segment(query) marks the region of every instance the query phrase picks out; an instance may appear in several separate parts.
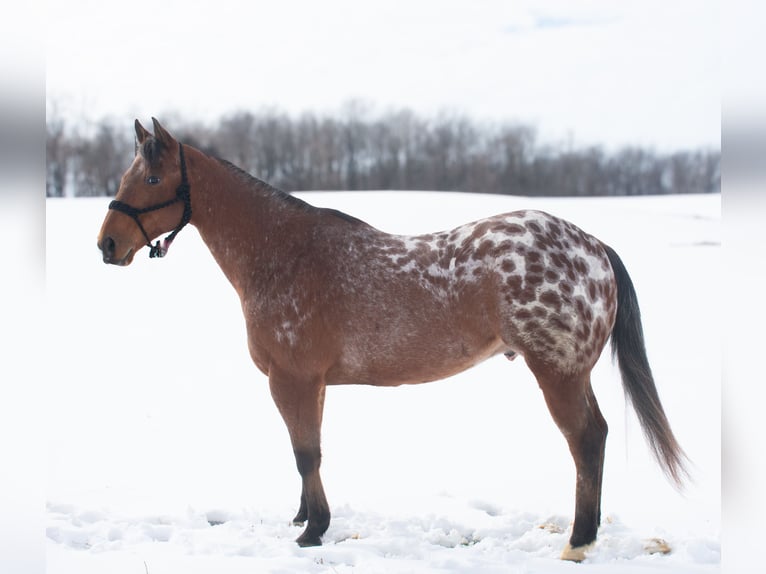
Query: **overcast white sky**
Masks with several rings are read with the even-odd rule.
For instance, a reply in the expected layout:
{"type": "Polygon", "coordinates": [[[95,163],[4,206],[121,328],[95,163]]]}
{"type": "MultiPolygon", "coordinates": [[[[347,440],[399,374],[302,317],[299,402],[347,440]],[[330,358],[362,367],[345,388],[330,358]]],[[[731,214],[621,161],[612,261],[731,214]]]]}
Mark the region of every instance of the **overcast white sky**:
{"type": "Polygon", "coordinates": [[[541,137],[558,141],[573,137],[575,144],[644,145],[663,150],[720,144],[719,3],[713,0],[578,1],[568,0],[366,0],[187,0],[111,2],[100,0],[72,0],[48,3],[47,74],[48,109],[77,118],[111,116],[131,128],[132,119],[177,115],[207,122],[235,110],[274,106],[289,113],[337,111],[349,99],[362,99],[378,111],[404,106],[426,115],[448,110],[466,114],[478,120],[520,122],[536,126],[541,137]]]}

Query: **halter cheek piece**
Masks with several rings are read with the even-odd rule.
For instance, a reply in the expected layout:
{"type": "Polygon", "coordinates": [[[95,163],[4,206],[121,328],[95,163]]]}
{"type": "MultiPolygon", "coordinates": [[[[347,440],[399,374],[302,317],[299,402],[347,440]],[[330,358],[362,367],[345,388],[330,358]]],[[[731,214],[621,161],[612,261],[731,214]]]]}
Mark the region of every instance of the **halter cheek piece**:
{"type": "Polygon", "coordinates": [[[164,257],[171,243],[183,227],[190,221],[192,213],[190,195],[190,184],[188,183],[183,145],[179,142],[180,167],[182,180],[176,190],[176,197],[167,201],[142,208],[136,208],[120,201],[114,199],[107,208],[126,214],[134,220],[144,236],[147,245],[150,249],[149,258],[159,258],[164,257]],[[178,202],[183,202],[184,210],[180,222],[160,245],[159,238],[153,246],[150,239],[139,218],[140,215],[165,208],[178,202]]]}

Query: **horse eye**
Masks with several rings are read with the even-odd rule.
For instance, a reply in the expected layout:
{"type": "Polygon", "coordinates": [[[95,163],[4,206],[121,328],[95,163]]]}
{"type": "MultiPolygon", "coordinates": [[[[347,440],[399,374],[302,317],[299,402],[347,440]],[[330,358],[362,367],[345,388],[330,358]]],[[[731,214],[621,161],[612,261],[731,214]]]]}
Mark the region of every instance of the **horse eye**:
{"type": "Polygon", "coordinates": [[[146,183],[151,185],[155,185],[159,183],[160,182],[160,178],[156,176],[150,176],[146,178],[146,183]]]}

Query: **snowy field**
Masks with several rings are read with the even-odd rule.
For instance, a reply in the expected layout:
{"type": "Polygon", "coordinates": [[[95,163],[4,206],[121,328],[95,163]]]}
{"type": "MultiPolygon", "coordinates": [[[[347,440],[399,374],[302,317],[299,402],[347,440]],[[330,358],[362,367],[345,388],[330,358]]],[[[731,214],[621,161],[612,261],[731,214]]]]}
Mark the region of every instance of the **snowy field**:
{"type": "Polygon", "coordinates": [[[569,536],[574,507],[574,464],[522,359],[510,363],[501,355],[449,380],[401,388],[338,387],[328,388],[323,437],[323,480],[334,518],[320,548],[299,549],[293,542],[302,530],[289,524],[299,500],[300,482],[285,428],[271,400],[266,381],[249,360],[238,299],[192,227],[185,228],[164,260],[150,260],[144,248],[128,269],[103,265],[95,242],[109,199],[47,200],[47,282],[48,391],[47,574],[286,573],[609,573],[720,573],[720,266],[720,196],[584,199],[538,199],[460,194],[376,192],[300,194],[313,204],[339,208],[394,234],[440,231],[480,217],[521,208],[541,208],[568,219],[614,247],[626,264],[639,294],[649,355],[663,402],[675,434],[693,462],[694,481],[681,495],[671,487],[651,458],[633,411],[626,408],[617,372],[606,352],[593,373],[593,386],[609,426],[603,490],[602,521],[597,545],[582,565],[557,560],[569,536]],[[659,539],[671,548],[668,554],[649,552],[659,539]]]}

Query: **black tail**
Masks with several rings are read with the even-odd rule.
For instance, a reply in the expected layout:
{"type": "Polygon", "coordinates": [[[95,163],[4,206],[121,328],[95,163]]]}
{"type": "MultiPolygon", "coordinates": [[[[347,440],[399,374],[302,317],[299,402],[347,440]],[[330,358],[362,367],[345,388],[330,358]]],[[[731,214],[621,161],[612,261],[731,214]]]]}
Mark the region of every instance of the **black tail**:
{"type": "Polygon", "coordinates": [[[604,245],[616,279],[618,298],[616,320],[611,335],[612,355],[617,358],[622,378],[623,388],[628,400],[633,406],[645,436],[657,461],[667,476],[680,488],[688,474],[685,465],[687,458],[673,434],[660,401],[649,364],[646,352],[639,307],[634,287],[625,266],[614,250],[604,245]]]}

